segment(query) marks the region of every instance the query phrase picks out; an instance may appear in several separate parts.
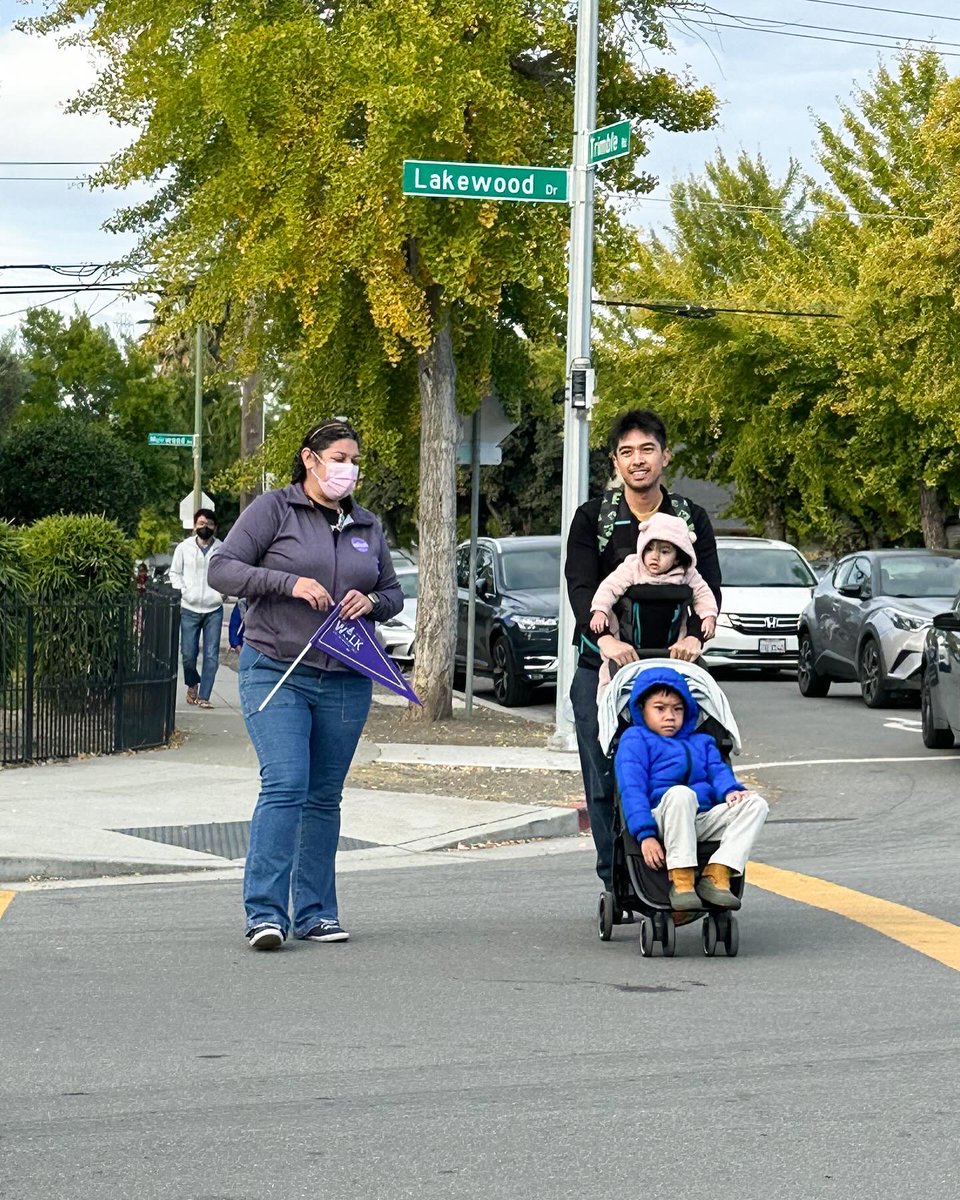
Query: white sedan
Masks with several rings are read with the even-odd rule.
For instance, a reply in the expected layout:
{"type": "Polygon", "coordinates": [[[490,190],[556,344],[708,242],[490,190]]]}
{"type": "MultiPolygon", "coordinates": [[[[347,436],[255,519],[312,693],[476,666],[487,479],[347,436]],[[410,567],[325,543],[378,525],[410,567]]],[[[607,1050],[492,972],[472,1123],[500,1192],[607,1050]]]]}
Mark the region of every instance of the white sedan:
{"type": "Polygon", "coordinates": [[[418,590],[418,569],[414,566],[404,570],[399,562],[395,562],[397,576],[404,598],[404,604],[400,612],[387,621],[377,626],[379,640],[390,656],[400,665],[408,665],[413,662],[418,590]]]}
{"type": "Polygon", "coordinates": [[[801,553],[789,543],[764,538],[718,537],[717,545],[722,577],[722,603],[715,638],[706,644],[702,658],[707,666],[764,668],[773,670],[796,667],[798,654],[798,622],[817,582],[816,574],[801,553]]]}

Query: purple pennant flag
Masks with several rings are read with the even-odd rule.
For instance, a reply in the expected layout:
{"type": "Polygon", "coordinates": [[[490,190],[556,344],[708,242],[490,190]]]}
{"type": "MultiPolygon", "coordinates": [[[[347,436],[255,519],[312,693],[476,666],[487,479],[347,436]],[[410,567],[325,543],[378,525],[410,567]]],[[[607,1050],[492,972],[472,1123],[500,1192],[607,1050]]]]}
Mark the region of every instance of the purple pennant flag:
{"type": "Polygon", "coordinates": [[[338,603],[310,640],[311,645],[325,652],[351,668],[419,705],[421,701],[376,639],[372,625],[362,618],[345,619],[340,616],[340,606],[338,603]]]}

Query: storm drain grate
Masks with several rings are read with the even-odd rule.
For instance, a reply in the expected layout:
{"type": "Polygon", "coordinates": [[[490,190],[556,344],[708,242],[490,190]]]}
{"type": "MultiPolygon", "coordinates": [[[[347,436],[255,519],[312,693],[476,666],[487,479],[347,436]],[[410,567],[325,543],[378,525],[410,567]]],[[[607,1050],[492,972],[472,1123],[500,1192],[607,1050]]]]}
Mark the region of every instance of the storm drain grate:
{"type": "MultiPolygon", "coordinates": [[[[250,821],[119,829],[114,832],[214,855],[228,859],[240,859],[245,857],[249,846],[250,821]]],[[[338,851],[348,851],[378,847],[377,843],[341,836],[338,845],[338,851]]]]}

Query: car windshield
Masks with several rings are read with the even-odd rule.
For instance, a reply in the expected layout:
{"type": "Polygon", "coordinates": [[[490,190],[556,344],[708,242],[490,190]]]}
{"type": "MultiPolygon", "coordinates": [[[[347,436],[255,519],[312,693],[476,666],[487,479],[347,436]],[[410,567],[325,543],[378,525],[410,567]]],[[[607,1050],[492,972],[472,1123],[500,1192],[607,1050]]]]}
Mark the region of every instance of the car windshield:
{"type": "Polygon", "coordinates": [[[880,594],[900,598],[953,597],[960,589],[960,558],[917,555],[898,555],[879,558],[879,574],[880,594]]]}
{"type": "Polygon", "coordinates": [[[521,590],[559,590],[560,576],[560,544],[552,547],[548,546],[532,548],[504,548],[501,559],[504,589],[508,591],[521,590]]]}
{"type": "Polygon", "coordinates": [[[810,588],[817,583],[816,577],[799,554],[791,549],[746,546],[736,547],[719,545],[718,553],[724,587],[797,587],[810,588]]]}
{"type": "Polygon", "coordinates": [[[419,577],[417,572],[398,572],[397,578],[404,598],[413,599],[417,598],[418,594],[419,577]]]}

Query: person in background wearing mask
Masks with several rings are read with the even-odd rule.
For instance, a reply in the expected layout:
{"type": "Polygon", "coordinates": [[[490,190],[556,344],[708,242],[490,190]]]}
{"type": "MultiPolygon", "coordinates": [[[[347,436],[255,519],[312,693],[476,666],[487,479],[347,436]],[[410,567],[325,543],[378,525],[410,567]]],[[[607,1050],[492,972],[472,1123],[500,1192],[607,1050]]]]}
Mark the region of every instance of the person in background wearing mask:
{"type": "Polygon", "coordinates": [[[387,620],[402,609],[403,597],[379,520],[351,498],[359,475],[360,437],[345,418],[338,417],[309,429],[295,458],[290,486],[258,496],[242,513],[210,565],[211,584],[248,600],[239,663],[239,689],[243,718],[260,763],[261,790],[251,824],[244,879],[245,935],[253,950],[279,950],[291,930],[296,938],[323,943],[349,940],[339,918],[335,873],[343,785],[373,700],[371,680],[313,647],[262,712],[259,707],[336,603],[345,619],[387,620]]]}
{"type": "Polygon", "coordinates": [[[186,702],[204,709],[212,709],[211,696],[219,662],[224,596],[208,584],[208,569],[213,550],[223,544],[216,538],[217,523],[214,513],[208,509],[201,508],[194,514],[194,534],[179,544],[175,550],[169,573],[170,584],[181,593],[181,654],[185,681],[187,686],[186,702]],[[196,668],[202,637],[202,663],[200,673],[196,668]]]}

